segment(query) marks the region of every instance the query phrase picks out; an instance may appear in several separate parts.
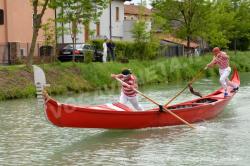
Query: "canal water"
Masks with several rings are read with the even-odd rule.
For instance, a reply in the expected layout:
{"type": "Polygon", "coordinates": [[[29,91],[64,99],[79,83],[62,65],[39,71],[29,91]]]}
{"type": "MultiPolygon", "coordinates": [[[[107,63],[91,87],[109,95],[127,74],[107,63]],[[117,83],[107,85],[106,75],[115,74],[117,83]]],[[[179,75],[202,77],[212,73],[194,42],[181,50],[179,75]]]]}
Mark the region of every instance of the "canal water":
{"type": "MultiPolygon", "coordinates": [[[[250,73],[241,73],[241,85],[240,90],[223,112],[216,118],[196,124],[197,128],[195,131],[184,125],[172,127],[154,128],[135,130],[122,130],[88,129],[58,128],[52,125],[46,121],[41,110],[36,110],[36,99],[30,99],[0,102],[0,165],[84,165],[88,166],[95,165],[116,165],[161,166],[173,166],[180,165],[191,166],[195,165],[214,166],[249,166],[250,160],[250,73]]],[[[85,93],[76,95],[58,96],[54,97],[61,102],[80,104],[98,104],[107,103],[118,100],[119,94],[119,89],[107,92],[103,92],[85,93]]],[[[179,91],[184,87],[183,83],[176,84],[163,84],[143,87],[139,90],[161,103],[165,103],[179,91]]],[[[210,93],[219,87],[218,80],[204,79],[194,84],[194,87],[204,94],[210,93]]],[[[189,100],[196,97],[186,91],[181,96],[176,99],[175,103],[189,100]]],[[[151,103],[140,97],[140,102],[145,109],[154,107],[151,103]]]]}

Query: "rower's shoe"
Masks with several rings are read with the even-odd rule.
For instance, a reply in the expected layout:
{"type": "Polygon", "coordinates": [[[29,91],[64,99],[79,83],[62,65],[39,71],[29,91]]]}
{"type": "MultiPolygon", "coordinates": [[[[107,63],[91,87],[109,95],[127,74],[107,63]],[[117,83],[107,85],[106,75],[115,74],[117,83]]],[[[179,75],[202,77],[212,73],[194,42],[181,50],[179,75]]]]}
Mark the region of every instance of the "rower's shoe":
{"type": "Polygon", "coordinates": [[[224,92],[224,98],[227,97],[228,97],[228,93],[226,92],[224,92]]]}
{"type": "Polygon", "coordinates": [[[235,92],[239,90],[239,87],[235,87],[237,88],[232,88],[234,89],[230,92],[235,92]]]}

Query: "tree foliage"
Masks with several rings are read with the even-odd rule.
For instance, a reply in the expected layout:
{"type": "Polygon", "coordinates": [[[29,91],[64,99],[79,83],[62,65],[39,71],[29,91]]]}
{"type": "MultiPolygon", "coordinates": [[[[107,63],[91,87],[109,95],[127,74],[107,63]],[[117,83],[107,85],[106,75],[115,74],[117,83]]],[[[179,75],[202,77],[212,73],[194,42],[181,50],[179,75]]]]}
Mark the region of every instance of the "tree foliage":
{"type": "Polygon", "coordinates": [[[210,46],[214,47],[215,46],[223,47],[225,48],[230,41],[230,38],[233,38],[234,34],[232,33],[234,28],[235,20],[235,13],[233,9],[232,11],[232,5],[230,1],[226,0],[222,0],[212,4],[211,8],[213,8],[213,9],[207,16],[206,21],[207,19],[207,23],[206,25],[203,29],[203,33],[201,33],[201,37],[202,37],[207,41],[209,42],[210,46]]]}
{"type": "Polygon", "coordinates": [[[169,32],[177,34],[178,37],[184,38],[188,40],[198,37],[205,39],[211,46],[217,46],[226,48],[231,43],[236,39],[240,43],[244,43],[246,46],[249,41],[250,37],[250,0],[223,0],[217,1],[195,0],[154,0],[153,5],[156,11],[154,17],[156,21],[160,22],[160,27],[169,32]]]}
{"type": "Polygon", "coordinates": [[[230,38],[231,44],[229,47],[234,48],[232,46],[232,42],[233,44],[235,39],[236,41],[236,48],[242,50],[246,50],[249,48],[250,44],[250,1],[248,0],[232,0],[233,7],[235,12],[235,22],[233,31],[234,37],[232,38],[230,38]]]}
{"type": "Polygon", "coordinates": [[[68,24],[68,28],[64,29],[67,31],[68,30],[71,35],[73,40],[74,40],[76,36],[79,32],[80,25],[83,25],[88,26],[88,24],[92,21],[97,21],[100,16],[102,13],[103,9],[107,7],[108,0],[51,0],[50,7],[58,10],[56,22],[61,23],[68,24]]]}
{"type": "Polygon", "coordinates": [[[133,39],[134,37],[135,42],[145,42],[149,40],[150,38],[150,33],[146,31],[147,25],[145,21],[141,20],[140,20],[136,22],[135,22],[131,31],[132,33],[133,39]]]}
{"type": "MultiPolygon", "coordinates": [[[[56,18],[57,23],[62,23],[67,26],[65,27],[60,27],[63,31],[71,35],[73,46],[73,48],[75,48],[75,44],[77,40],[77,34],[82,31],[82,26],[80,25],[85,25],[85,30],[89,30],[89,24],[91,21],[95,21],[99,18],[102,13],[103,10],[107,5],[108,0],[51,0],[50,7],[59,10],[59,12],[57,12],[57,20],[56,18]]],[[[73,61],[75,61],[75,56],[73,56],[73,61]]]]}
{"type": "Polygon", "coordinates": [[[165,27],[170,32],[177,34],[178,37],[185,38],[187,41],[187,46],[190,47],[190,43],[191,39],[197,36],[198,36],[202,29],[204,24],[206,24],[206,18],[210,10],[210,2],[205,0],[184,0],[180,1],[174,0],[154,0],[153,2],[153,6],[155,10],[155,17],[157,17],[157,21],[158,20],[162,21],[160,26],[165,27]]]}
{"type": "Polygon", "coordinates": [[[139,6],[139,16],[137,21],[135,22],[131,31],[132,32],[132,36],[134,39],[135,44],[134,47],[134,54],[138,55],[137,56],[137,58],[144,60],[145,59],[152,59],[156,57],[157,55],[157,50],[159,46],[159,42],[154,40],[149,31],[148,26],[147,18],[145,15],[146,3],[147,2],[142,0],[139,6]]]}
{"type": "Polygon", "coordinates": [[[207,26],[207,30],[205,31],[206,35],[204,35],[204,39],[205,37],[209,42],[211,46],[229,47],[234,48],[234,42],[236,41],[238,44],[237,48],[241,48],[241,44],[245,49],[247,49],[249,45],[250,33],[250,2],[247,0],[222,0],[214,3],[213,4],[213,12],[210,13],[208,18],[209,22],[207,26]]]}

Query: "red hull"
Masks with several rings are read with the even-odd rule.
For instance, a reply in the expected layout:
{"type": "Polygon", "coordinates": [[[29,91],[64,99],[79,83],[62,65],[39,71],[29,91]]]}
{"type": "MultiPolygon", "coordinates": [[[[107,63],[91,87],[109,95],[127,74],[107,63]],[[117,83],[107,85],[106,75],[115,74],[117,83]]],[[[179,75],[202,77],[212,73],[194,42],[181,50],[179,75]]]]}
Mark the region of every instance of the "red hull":
{"type": "MultiPolygon", "coordinates": [[[[157,127],[177,125],[181,125],[184,123],[174,117],[170,114],[166,112],[159,112],[157,108],[141,112],[133,112],[126,107],[122,107],[118,108],[108,107],[104,105],[98,106],[77,106],[66,104],[61,104],[53,99],[49,98],[46,103],[46,112],[48,120],[57,126],[62,127],[90,128],[122,129],[134,129],[152,127],[157,127]]],[[[219,89],[213,93],[202,98],[197,99],[175,105],[169,106],[168,108],[183,119],[190,123],[198,122],[216,117],[220,113],[232,98],[236,94],[230,92],[228,97],[224,98],[223,95],[223,89],[219,89]]],[[[231,80],[238,85],[240,84],[239,76],[237,70],[235,70],[231,80]]]]}

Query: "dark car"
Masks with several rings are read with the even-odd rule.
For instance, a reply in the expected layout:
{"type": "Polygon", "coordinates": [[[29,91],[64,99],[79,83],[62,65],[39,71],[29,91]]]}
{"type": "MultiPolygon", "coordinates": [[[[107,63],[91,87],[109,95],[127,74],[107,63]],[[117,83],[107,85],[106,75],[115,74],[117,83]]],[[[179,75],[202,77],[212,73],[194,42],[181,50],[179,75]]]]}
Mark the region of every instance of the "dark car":
{"type": "Polygon", "coordinates": [[[72,61],[74,57],[75,59],[75,61],[83,62],[84,61],[83,48],[84,44],[76,44],[74,49],[73,44],[69,44],[67,45],[61,49],[59,55],[58,59],[63,62],[68,61],[72,61]]]}
{"type": "Polygon", "coordinates": [[[87,44],[76,44],[75,49],[73,49],[73,45],[71,44],[67,45],[60,51],[60,54],[58,58],[59,60],[64,62],[65,61],[72,61],[73,59],[73,57],[75,57],[75,61],[82,62],[84,61],[84,56],[87,51],[93,52],[93,61],[98,62],[102,62],[102,58],[103,54],[102,51],[97,50],[93,45],[87,44]]]}

